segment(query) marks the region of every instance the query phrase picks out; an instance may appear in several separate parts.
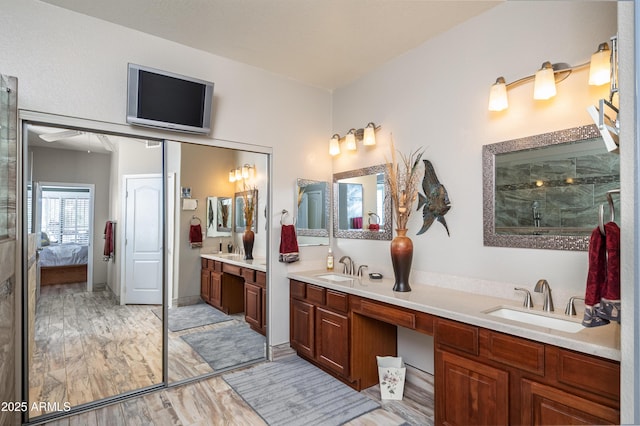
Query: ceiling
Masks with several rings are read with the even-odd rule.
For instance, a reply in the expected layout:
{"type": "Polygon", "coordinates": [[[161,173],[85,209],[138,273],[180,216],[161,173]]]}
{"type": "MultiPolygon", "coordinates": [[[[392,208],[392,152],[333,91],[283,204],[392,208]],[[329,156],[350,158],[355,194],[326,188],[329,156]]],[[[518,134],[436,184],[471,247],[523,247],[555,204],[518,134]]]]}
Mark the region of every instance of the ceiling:
{"type": "Polygon", "coordinates": [[[78,130],[29,124],[27,127],[27,133],[25,137],[30,147],[41,147],[57,149],[80,151],[84,151],[90,154],[109,154],[118,150],[118,144],[124,139],[141,143],[147,143],[146,140],[109,135],[78,130]]]}
{"type": "Polygon", "coordinates": [[[428,0],[108,0],[41,0],[47,3],[68,9],[263,69],[315,86],[332,90],[344,86],[388,61],[418,46],[427,40],[495,6],[505,0],[488,1],[428,0]]]}

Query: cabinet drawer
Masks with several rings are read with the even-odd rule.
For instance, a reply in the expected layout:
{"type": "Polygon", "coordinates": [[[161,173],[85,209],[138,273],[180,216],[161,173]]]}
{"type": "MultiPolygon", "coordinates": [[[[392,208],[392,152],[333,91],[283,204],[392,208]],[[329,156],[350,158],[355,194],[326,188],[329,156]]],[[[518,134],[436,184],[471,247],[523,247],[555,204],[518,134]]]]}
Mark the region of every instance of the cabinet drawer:
{"type": "Polygon", "coordinates": [[[511,366],[542,376],[544,375],[545,367],[545,350],[543,344],[483,329],[481,331],[481,353],[488,358],[497,362],[511,366]]]}
{"type": "Polygon", "coordinates": [[[210,260],[211,263],[209,264],[211,268],[217,272],[222,272],[222,263],[223,262],[210,260]]]}
{"type": "Polygon", "coordinates": [[[306,295],[306,284],[302,282],[294,280],[290,280],[290,295],[292,298],[299,299],[305,299],[306,295]]]}
{"type": "Polygon", "coordinates": [[[246,281],[251,283],[255,282],[255,270],[247,268],[243,268],[241,272],[242,272],[242,276],[245,280],[246,281]]]}
{"type": "Polygon", "coordinates": [[[207,269],[209,268],[208,263],[209,259],[203,258],[201,258],[201,268],[203,269],[207,269]]]}
{"type": "Polygon", "coordinates": [[[262,285],[262,286],[266,286],[266,273],[261,271],[256,271],[256,275],[255,280],[256,283],[262,285]]]}
{"type": "Polygon", "coordinates": [[[239,266],[223,263],[222,268],[222,272],[228,273],[233,275],[240,276],[242,275],[241,270],[242,272],[242,268],[239,266]]]}
{"type": "Polygon", "coordinates": [[[317,305],[325,305],[325,295],[326,293],[324,288],[315,285],[307,284],[307,288],[306,299],[310,302],[317,305]]]}
{"type": "Polygon", "coordinates": [[[326,306],[333,310],[340,311],[345,313],[348,312],[348,296],[347,294],[328,289],[326,291],[326,306]]]}
{"type": "Polygon", "coordinates": [[[595,393],[614,400],[619,400],[620,394],[620,368],[619,363],[573,352],[564,349],[547,347],[549,352],[557,351],[557,378],[558,382],[593,393],[595,393]]]}
{"type": "Polygon", "coordinates": [[[442,319],[438,319],[435,328],[435,341],[436,345],[444,345],[477,356],[479,353],[479,342],[478,327],[471,326],[453,321],[442,319]]]}
{"type": "Polygon", "coordinates": [[[396,325],[397,325],[412,329],[416,329],[416,316],[414,313],[406,311],[400,308],[390,306],[383,304],[361,299],[360,304],[360,310],[363,315],[396,325]]]}

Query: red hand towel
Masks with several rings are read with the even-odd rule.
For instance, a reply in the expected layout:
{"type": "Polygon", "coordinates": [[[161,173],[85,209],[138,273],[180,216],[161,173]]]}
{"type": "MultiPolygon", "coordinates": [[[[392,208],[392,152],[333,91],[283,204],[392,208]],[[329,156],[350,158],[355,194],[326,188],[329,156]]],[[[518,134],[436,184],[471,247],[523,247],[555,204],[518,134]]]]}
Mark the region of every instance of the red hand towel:
{"type": "Polygon", "coordinates": [[[202,233],[201,226],[200,224],[190,225],[189,238],[189,240],[191,244],[198,243],[202,243],[202,233]]]}
{"type": "Polygon", "coordinates": [[[609,301],[616,301],[620,300],[620,229],[617,224],[613,222],[610,222],[604,225],[605,231],[607,261],[606,266],[606,284],[601,296],[609,301]]]}
{"type": "Polygon", "coordinates": [[[107,221],[105,225],[104,236],[105,241],[104,245],[103,254],[106,260],[111,257],[114,251],[114,247],[113,222],[107,221]]]}
{"type": "Polygon", "coordinates": [[[280,252],[279,261],[287,263],[291,263],[299,260],[299,249],[294,225],[282,225],[281,231],[280,252]]]}
{"type": "Polygon", "coordinates": [[[592,231],[590,239],[588,254],[588,258],[589,264],[585,296],[585,305],[590,306],[594,306],[600,302],[603,288],[605,284],[606,276],[606,249],[603,237],[598,227],[592,231]]]}

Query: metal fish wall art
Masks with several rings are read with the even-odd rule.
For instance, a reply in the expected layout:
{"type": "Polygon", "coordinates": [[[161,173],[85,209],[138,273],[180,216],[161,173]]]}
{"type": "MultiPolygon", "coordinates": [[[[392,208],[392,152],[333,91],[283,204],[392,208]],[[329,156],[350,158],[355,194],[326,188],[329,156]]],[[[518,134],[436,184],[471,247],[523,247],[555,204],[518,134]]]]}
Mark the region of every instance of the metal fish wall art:
{"type": "Polygon", "coordinates": [[[441,223],[446,229],[448,236],[450,236],[449,230],[444,215],[451,209],[451,204],[446,189],[439,181],[432,164],[429,160],[423,160],[425,168],[425,175],[422,183],[422,187],[424,194],[418,192],[418,205],[417,210],[423,209],[423,224],[417,235],[422,234],[427,231],[435,220],[441,223]]]}

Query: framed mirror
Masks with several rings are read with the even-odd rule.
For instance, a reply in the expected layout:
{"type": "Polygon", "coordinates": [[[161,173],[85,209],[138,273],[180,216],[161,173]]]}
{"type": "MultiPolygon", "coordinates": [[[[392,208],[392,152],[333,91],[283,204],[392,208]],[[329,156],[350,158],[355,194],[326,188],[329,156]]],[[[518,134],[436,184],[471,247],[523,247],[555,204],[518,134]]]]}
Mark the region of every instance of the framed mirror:
{"type": "Polygon", "coordinates": [[[233,203],[231,197],[207,197],[206,214],[206,237],[215,237],[230,236],[232,231],[233,207],[233,203]]]}
{"type": "MultiPolygon", "coordinates": [[[[483,146],[483,212],[484,246],[492,246],[571,250],[588,250],[590,232],[598,225],[600,205],[607,204],[607,195],[620,189],[619,154],[608,152],[596,126],[589,125],[483,146]]],[[[616,195],[613,206],[616,212],[618,200],[616,195]]]]}
{"type": "MultiPolygon", "coordinates": [[[[238,192],[234,194],[234,215],[234,232],[239,233],[244,231],[246,227],[246,223],[244,213],[245,197],[255,197],[256,201],[258,198],[258,190],[250,190],[246,191],[238,192]]],[[[253,221],[251,229],[257,233],[258,212],[256,208],[253,214],[253,221]]]]}
{"type": "Polygon", "coordinates": [[[377,240],[392,240],[392,223],[391,200],[388,184],[385,178],[386,171],[385,164],[333,174],[333,228],[334,236],[338,238],[370,239],[377,240]]]}
{"type": "Polygon", "coordinates": [[[298,236],[325,237],[329,237],[329,211],[330,195],[328,182],[318,181],[298,178],[296,184],[296,209],[296,231],[298,236]]]}

